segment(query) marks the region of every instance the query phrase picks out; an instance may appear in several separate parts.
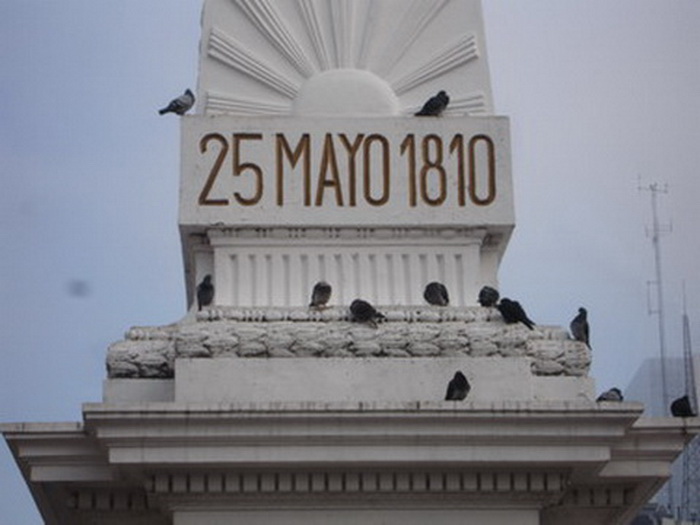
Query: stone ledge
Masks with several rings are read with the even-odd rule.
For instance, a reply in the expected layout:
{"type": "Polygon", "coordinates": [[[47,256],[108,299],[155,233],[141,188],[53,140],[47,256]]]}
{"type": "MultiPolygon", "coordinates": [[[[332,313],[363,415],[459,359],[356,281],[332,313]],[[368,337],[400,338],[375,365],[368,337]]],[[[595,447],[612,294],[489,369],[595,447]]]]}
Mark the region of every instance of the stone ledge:
{"type": "Polygon", "coordinates": [[[134,327],[127,332],[125,339],[110,345],[107,355],[108,378],[173,378],[175,358],[211,358],[218,357],[247,358],[342,357],[346,358],[367,357],[401,358],[412,357],[528,357],[531,362],[531,373],[540,376],[587,376],[591,361],[591,352],[584,344],[570,339],[566,330],[560,327],[537,326],[532,331],[520,324],[506,325],[496,309],[476,307],[451,308],[426,307],[378,307],[388,318],[376,328],[349,322],[346,308],[332,308],[318,311],[305,308],[213,308],[200,312],[197,316],[172,325],[152,327],[134,327]]]}

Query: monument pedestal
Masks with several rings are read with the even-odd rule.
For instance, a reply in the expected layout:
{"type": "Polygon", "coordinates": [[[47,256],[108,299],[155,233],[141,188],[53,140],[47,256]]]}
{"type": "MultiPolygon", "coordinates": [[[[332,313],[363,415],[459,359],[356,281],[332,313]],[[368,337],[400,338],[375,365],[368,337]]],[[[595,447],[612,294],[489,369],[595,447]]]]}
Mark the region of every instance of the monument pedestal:
{"type": "Polygon", "coordinates": [[[624,523],[658,489],[669,474],[669,465],[692,434],[700,431],[700,420],[640,419],[643,407],[636,403],[467,401],[361,402],[278,402],[248,403],[144,403],[83,405],[83,424],[31,424],[3,425],[2,429],[26,477],[47,523],[156,524],[192,525],[277,523],[334,524],[356,523],[388,524],[433,522],[443,524],[472,522],[503,525],[605,524],[624,523]]]}
{"type": "Polygon", "coordinates": [[[387,319],[376,328],[350,322],[342,309],[216,307],[169,326],[132,328],[125,339],[110,346],[103,402],[83,405],[83,422],[66,424],[9,424],[1,427],[47,523],[192,525],[305,523],[326,524],[472,523],[517,525],[624,524],[668,478],[670,464],[700,427],[700,419],[644,419],[640,403],[596,403],[593,381],[587,377],[590,350],[557,327],[506,325],[493,308],[384,308],[387,319]],[[447,383],[458,369],[470,380],[472,389],[466,401],[443,401],[447,383]]]}

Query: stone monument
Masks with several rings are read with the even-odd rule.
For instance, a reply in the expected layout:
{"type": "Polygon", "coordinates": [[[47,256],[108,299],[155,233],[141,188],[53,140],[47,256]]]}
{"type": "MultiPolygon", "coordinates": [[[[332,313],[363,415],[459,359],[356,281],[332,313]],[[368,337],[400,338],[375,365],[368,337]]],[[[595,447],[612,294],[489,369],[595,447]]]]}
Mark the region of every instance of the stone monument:
{"type": "Polygon", "coordinates": [[[1,426],[47,523],[166,524],[397,523],[570,524],[625,523],[666,479],[672,461],[699,426],[698,420],[643,419],[639,403],[595,403],[594,382],[588,375],[592,351],[559,327],[506,324],[497,309],[476,304],[481,286],[498,287],[498,267],[515,224],[507,117],[494,116],[480,1],[469,0],[205,0],[203,13],[196,112],[182,118],[180,224],[189,311],[181,321],[164,327],[135,327],[108,349],[103,402],[83,405],[83,423],[5,425],[1,426]],[[348,307],[355,298],[371,302],[385,316],[376,326],[351,320],[348,307]],[[458,369],[465,373],[472,387],[465,401],[444,401],[447,383],[458,369]],[[449,306],[429,306],[422,297],[426,284],[444,282],[449,292],[449,306]],[[449,94],[449,104],[441,116],[414,116],[440,90],[449,94]],[[309,307],[312,288],[317,281],[327,281],[333,288],[327,307],[309,307]],[[197,285],[209,274],[216,288],[212,303],[199,309],[195,298],[197,285]]]}

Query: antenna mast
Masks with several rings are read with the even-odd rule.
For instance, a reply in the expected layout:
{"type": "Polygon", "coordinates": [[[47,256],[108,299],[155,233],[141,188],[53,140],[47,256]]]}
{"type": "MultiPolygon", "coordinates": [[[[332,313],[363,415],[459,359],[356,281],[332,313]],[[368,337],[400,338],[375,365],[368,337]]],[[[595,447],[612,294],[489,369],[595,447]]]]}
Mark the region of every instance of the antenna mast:
{"type": "Polygon", "coordinates": [[[655,272],[655,281],[647,282],[650,287],[654,284],[656,291],[656,309],[652,308],[650,300],[648,305],[650,315],[656,314],[658,318],[659,349],[661,364],[661,376],[662,400],[664,411],[668,410],[670,401],[667,382],[666,365],[665,319],[663,293],[664,289],[663,284],[660,239],[662,234],[670,231],[670,227],[662,227],[659,222],[657,201],[659,193],[668,193],[667,185],[660,187],[658,183],[652,183],[645,187],[639,186],[639,191],[649,191],[651,196],[652,220],[653,220],[651,230],[647,229],[647,235],[651,238],[654,252],[655,272]]]}
{"type": "MultiPolygon", "coordinates": [[[[656,291],[656,309],[652,308],[650,300],[648,307],[650,315],[656,314],[658,318],[658,328],[661,377],[662,403],[664,413],[669,409],[670,401],[667,381],[666,364],[665,322],[663,292],[660,239],[662,234],[670,231],[670,227],[663,227],[659,224],[657,201],[659,193],[668,193],[667,185],[660,186],[655,182],[645,186],[639,185],[639,191],[649,191],[651,196],[652,218],[652,225],[651,230],[647,229],[647,235],[651,238],[654,252],[655,272],[655,281],[648,282],[648,286],[655,285],[656,291]]],[[[674,511],[674,499],[672,483],[668,482],[667,489],[669,510],[674,511]]]]}
{"type": "MultiPolygon", "coordinates": [[[[687,445],[683,453],[683,471],[680,518],[689,521],[697,514],[700,495],[700,441],[696,438],[687,445]]],[[[683,292],[683,362],[685,374],[685,393],[690,398],[691,406],[694,411],[698,411],[698,400],[690,330],[690,325],[687,310],[684,285],[683,292]]]]}

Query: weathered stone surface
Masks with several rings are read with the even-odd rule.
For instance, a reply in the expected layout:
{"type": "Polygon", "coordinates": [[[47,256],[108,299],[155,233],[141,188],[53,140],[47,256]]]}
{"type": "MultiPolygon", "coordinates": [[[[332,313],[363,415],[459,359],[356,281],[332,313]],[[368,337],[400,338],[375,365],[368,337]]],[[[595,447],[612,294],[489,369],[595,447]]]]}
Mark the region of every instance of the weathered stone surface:
{"type": "Polygon", "coordinates": [[[109,347],[106,365],[109,377],[131,378],[135,377],[152,378],[165,378],[172,377],[175,354],[174,341],[162,339],[149,339],[141,341],[124,341],[115,343],[109,347]]]}
{"type": "Polygon", "coordinates": [[[591,361],[591,352],[584,344],[570,339],[567,330],[560,327],[537,326],[531,331],[521,324],[505,325],[496,309],[475,307],[378,307],[388,318],[376,326],[350,322],[346,308],[329,308],[321,310],[302,308],[219,308],[199,312],[196,318],[161,327],[134,327],[127,332],[126,339],[110,346],[107,353],[107,368],[109,378],[172,377],[174,360],[179,357],[207,358],[212,357],[289,357],[342,357],[347,358],[370,357],[402,358],[413,357],[529,357],[532,361],[532,373],[536,375],[587,376],[591,361]]]}

